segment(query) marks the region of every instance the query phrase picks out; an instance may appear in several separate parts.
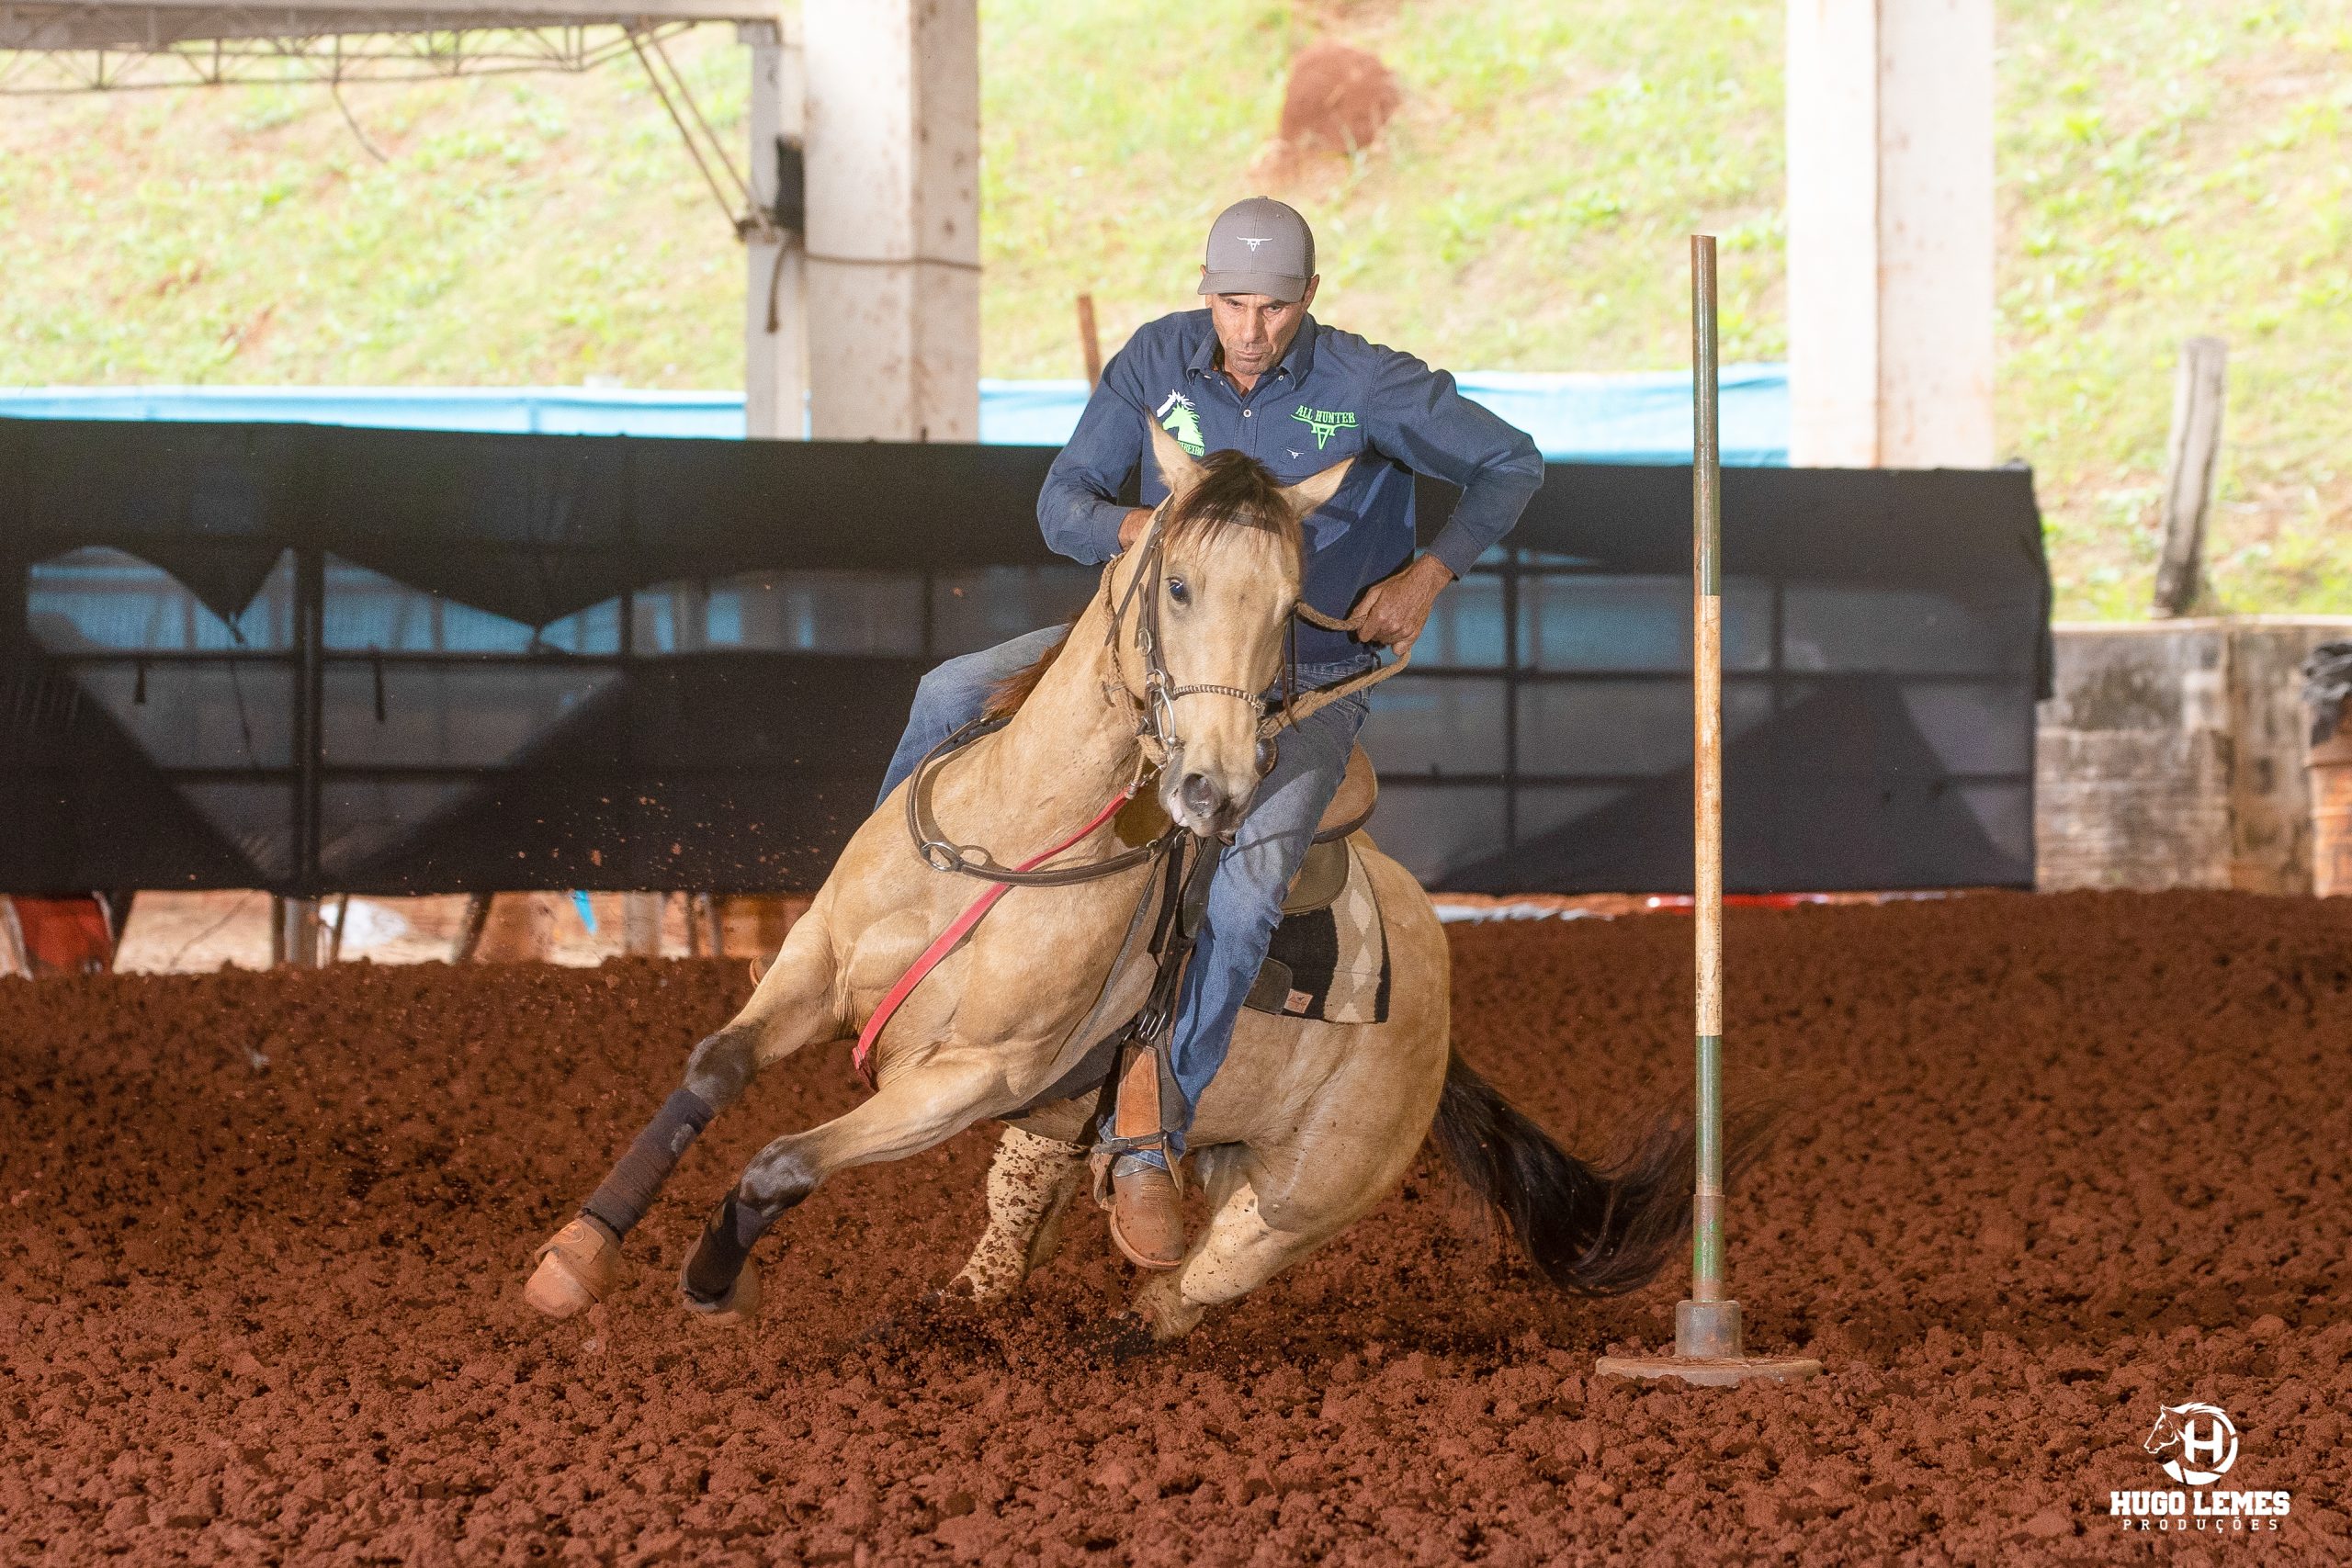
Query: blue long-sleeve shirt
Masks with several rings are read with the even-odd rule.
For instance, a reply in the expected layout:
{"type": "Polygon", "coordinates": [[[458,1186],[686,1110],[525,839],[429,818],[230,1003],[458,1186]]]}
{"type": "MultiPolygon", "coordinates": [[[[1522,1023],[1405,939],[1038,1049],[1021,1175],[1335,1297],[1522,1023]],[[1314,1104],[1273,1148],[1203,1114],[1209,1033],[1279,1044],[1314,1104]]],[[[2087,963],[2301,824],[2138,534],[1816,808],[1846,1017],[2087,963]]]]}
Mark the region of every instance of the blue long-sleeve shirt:
{"type": "MultiPolygon", "coordinates": [[[[1160,423],[1194,455],[1232,448],[1255,457],[1284,483],[1297,482],[1350,456],[1357,460],[1333,499],[1306,520],[1305,599],[1329,616],[1346,616],[1365,587],[1400,570],[1412,557],[1415,543],[1413,472],[1428,474],[1462,487],[1462,501],[1430,549],[1457,578],[1512,527],[1543,479],[1543,457],[1529,436],[1457,392],[1452,376],[1408,355],[1306,319],[1283,359],[1244,395],[1222,374],[1208,309],[1170,314],[1140,328],[1111,360],[1040,493],[1037,515],[1048,547],[1082,563],[1096,564],[1114,555],[1125,507],[1115,499],[1140,467],[1144,504],[1156,504],[1167,491],[1148,454],[1147,419],[1160,423]]],[[[1362,652],[1350,637],[1301,624],[1297,648],[1302,663],[1334,663],[1362,652]]]]}

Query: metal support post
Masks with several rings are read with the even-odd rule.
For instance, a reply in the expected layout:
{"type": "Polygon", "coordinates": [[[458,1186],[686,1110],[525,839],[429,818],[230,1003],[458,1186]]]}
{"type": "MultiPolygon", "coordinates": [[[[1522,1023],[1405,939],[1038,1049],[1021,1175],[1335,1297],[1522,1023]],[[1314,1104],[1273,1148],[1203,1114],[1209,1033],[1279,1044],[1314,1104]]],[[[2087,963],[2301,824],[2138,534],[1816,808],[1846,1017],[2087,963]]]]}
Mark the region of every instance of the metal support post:
{"type": "Polygon", "coordinates": [[[295,669],[291,736],[294,756],[294,880],[301,893],[276,900],[275,962],[296,967],[316,967],[319,961],[318,900],[322,840],[324,551],[305,544],[295,548],[291,625],[295,669]]]}
{"type": "Polygon", "coordinates": [[[276,918],[273,945],[273,961],[276,965],[303,968],[319,966],[319,904],[317,899],[302,897],[280,897],[273,900],[273,912],[276,918]]]}

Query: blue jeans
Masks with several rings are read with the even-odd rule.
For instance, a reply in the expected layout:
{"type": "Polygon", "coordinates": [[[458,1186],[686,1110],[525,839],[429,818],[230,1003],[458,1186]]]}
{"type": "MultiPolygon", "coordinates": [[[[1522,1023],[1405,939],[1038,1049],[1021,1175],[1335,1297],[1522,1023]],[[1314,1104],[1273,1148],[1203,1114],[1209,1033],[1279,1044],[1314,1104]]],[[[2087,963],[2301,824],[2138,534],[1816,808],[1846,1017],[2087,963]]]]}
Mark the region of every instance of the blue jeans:
{"type": "MultiPolygon", "coordinates": [[[[1213,880],[1201,932],[1185,974],[1170,1052],[1170,1066],[1183,1102],[1170,1121],[1177,1153],[1200,1098],[1227,1055],[1234,1024],[1267,953],[1284,895],[1306,854],[1316,826],[1340,787],[1351,749],[1369,708],[1360,694],[1330,704],[1279,737],[1277,763],[1261,783],[1213,880]]],[[[943,663],[924,676],[880,795],[886,798],[930,749],[982,711],[990,691],[1001,681],[1034,662],[1061,632],[1051,627],[943,663]]],[[[1298,668],[1301,686],[1323,686],[1369,665],[1370,653],[1362,659],[1298,668]]]]}

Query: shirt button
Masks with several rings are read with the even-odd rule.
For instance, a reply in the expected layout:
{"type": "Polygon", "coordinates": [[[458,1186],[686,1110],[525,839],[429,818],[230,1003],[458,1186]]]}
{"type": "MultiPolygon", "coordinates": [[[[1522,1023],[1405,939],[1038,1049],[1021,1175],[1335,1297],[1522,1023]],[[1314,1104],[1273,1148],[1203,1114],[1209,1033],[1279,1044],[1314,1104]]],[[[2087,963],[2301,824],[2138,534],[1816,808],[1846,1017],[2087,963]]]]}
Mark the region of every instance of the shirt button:
{"type": "Polygon", "coordinates": [[[1253,417],[1254,411],[1245,409],[1243,412],[1243,418],[1249,418],[1253,417]]]}

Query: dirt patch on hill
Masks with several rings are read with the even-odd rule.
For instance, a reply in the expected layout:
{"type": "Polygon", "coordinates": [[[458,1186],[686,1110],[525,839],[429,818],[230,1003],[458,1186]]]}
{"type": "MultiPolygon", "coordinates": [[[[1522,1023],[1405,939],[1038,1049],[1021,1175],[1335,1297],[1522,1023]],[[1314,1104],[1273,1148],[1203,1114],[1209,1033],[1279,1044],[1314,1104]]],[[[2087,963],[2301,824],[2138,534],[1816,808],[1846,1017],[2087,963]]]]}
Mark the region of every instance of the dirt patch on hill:
{"type": "MultiPolygon", "coordinates": [[[[978,1317],[910,1309],[978,1235],[988,1134],[841,1179],[791,1214],[763,1249],[769,1314],[746,1336],[707,1330],[673,1304],[671,1280],[705,1207],[763,1139],[854,1103],[838,1056],[784,1065],[704,1140],[630,1245],[630,1282],[585,1322],[542,1325],[515,1298],[527,1257],[668,1089],[688,1044],[741,998],[740,964],[393,969],[0,982],[0,1560],[533,1562],[1020,1562],[2098,1561],[2176,1549],[2178,1537],[2122,1538],[2108,1494],[2164,1484],[2140,1445],[2161,1404],[2209,1400],[2236,1419],[2244,1451],[2226,1485],[2293,1492],[2265,1560],[2342,1560],[2352,1323],[2344,1321],[2346,1054],[2352,1038],[2352,902],[2085,895],[1733,914],[1729,938],[1736,1075],[1786,1100],[1784,1135],[1736,1201],[1731,1267],[1757,1348],[1816,1353],[1829,1370],[1812,1384],[1730,1393],[1600,1381],[1594,1354],[1663,1343],[1679,1281],[1600,1304],[1547,1294],[1428,1168],[1357,1229],[1173,1349],[1122,1362],[1095,1347],[1125,1280],[1091,1212],[1016,1307],[978,1317]]],[[[1688,923],[1661,917],[1458,930],[1455,954],[1461,1048],[1570,1144],[1590,1156],[1687,1077],[1688,923]]]]}
{"type": "Polygon", "coordinates": [[[1279,135],[1283,146],[1293,152],[1347,152],[1370,147],[1403,100],[1395,77],[1376,55],[1328,39],[1310,45],[1294,58],[1281,110],[1279,135]]]}

